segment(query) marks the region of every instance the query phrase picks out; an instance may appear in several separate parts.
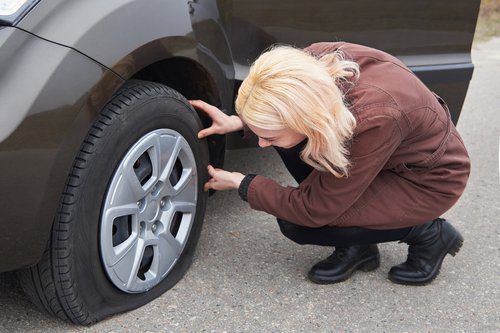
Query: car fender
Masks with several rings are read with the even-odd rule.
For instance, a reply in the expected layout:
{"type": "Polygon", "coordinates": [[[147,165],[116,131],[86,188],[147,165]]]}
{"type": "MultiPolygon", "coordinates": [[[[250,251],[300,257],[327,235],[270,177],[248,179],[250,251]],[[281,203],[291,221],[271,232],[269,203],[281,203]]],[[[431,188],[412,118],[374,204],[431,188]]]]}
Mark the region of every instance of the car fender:
{"type": "MultiPolygon", "coordinates": [[[[116,73],[126,80],[145,67],[157,61],[172,57],[185,57],[201,64],[210,74],[220,88],[222,108],[228,108],[232,105],[234,70],[231,51],[225,31],[226,24],[215,0],[199,2],[152,0],[113,0],[105,1],[99,0],[71,1],[56,0],[52,1],[41,1],[17,26],[39,37],[77,50],[116,73]]],[[[227,8],[222,6],[221,11],[225,12],[227,8]]]]}
{"type": "MultiPolygon", "coordinates": [[[[232,103],[234,70],[232,66],[231,55],[223,33],[219,37],[219,47],[211,48],[199,41],[204,41],[204,28],[197,25],[201,21],[191,20],[186,9],[183,18],[177,18],[178,25],[172,30],[155,35],[151,21],[158,23],[163,16],[153,12],[142,33],[112,29],[111,21],[118,26],[130,18],[136,3],[145,1],[119,1],[99,2],[91,0],[84,3],[95,2],[95,7],[102,7],[103,11],[98,15],[86,12],[82,2],[42,1],[14,29],[38,46],[24,53],[27,62],[20,62],[9,71],[12,75],[10,82],[28,82],[29,70],[45,72],[42,82],[27,87],[34,93],[24,101],[18,98],[16,103],[22,102],[27,105],[14,108],[16,115],[5,116],[16,121],[7,129],[1,131],[4,140],[0,144],[0,159],[11,160],[15,153],[20,157],[12,162],[20,167],[5,166],[6,172],[2,175],[4,187],[2,196],[9,199],[3,200],[2,220],[8,230],[2,237],[0,255],[17,254],[0,266],[0,271],[12,270],[36,263],[42,254],[49,236],[53,217],[57,210],[58,199],[65,185],[68,172],[87,133],[100,110],[126,80],[132,77],[145,67],[165,59],[182,58],[188,59],[204,69],[217,90],[217,102],[221,107],[230,109],[232,103]],[[40,141],[36,139],[36,126],[53,123],[40,141]],[[31,205],[26,211],[26,205],[15,198],[22,198],[31,205]],[[72,22],[76,32],[65,26],[72,22]],[[29,142],[35,147],[29,155],[26,150],[30,151],[29,142]],[[117,6],[117,12],[113,13],[111,4],[117,6]],[[27,247],[22,241],[30,239],[30,243],[27,247]],[[7,225],[16,220],[17,227],[7,225]],[[62,116],[63,122],[54,124],[62,116]],[[108,52],[98,52],[105,47],[108,52]],[[111,41],[114,47],[107,47],[111,41]],[[48,67],[45,59],[50,59],[48,67]]],[[[161,2],[150,0],[157,4],[161,2]]]]}

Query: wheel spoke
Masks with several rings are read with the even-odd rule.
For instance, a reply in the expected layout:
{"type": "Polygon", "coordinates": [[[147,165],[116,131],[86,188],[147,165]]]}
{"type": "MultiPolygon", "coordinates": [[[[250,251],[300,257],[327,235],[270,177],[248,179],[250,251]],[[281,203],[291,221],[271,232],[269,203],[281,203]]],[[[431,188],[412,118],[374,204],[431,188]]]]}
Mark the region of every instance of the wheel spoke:
{"type": "Polygon", "coordinates": [[[128,254],[131,249],[137,246],[138,238],[136,233],[134,233],[127,239],[122,243],[112,248],[112,253],[108,254],[109,265],[112,266],[116,265],[116,263],[122,259],[128,254]]]}
{"type": "Polygon", "coordinates": [[[168,152],[170,146],[179,139],[169,135],[163,136],[156,133],[151,133],[136,145],[131,150],[120,166],[120,168],[117,173],[117,183],[110,187],[115,189],[112,194],[112,202],[119,204],[136,202],[146,196],[157,182],[164,167],[166,158],[165,156],[168,152]],[[134,171],[134,165],[144,152],[148,154],[152,167],[152,172],[151,176],[143,186],[134,171]]]}
{"type": "Polygon", "coordinates": [[[174,209],[178,212],[184,213],[176,235],[176,239],[182,244],[185,244],[189,234],[191,228],[192,222],[194,219],[196,208],[196,204],[188,202],[176,202],[174,205],[174,209]]]}
{"type": "Polygon", "coordinates": [[[107,227],[109,223],[112,226],[114,220],[118,217],[126,216],[131,215],[137,214],[139,212],[139,208],[136,203],[130,203],[132,204],[127,204],[119,206],[114,206],[108,207],[104,210],[103,215],[103,222],[107,227]]]}
{"type": "Polygon", "coordinates": [[[169,183],[169,178],[179,154],[182,144],[182,137],[179,136],[174,138],[170,137],[162,137],[161,146],[161,157],[159,161],[158,167],[160,171],[159,179],[165,183],[169,183]]]}
{"type": "Polygon", "coordinates": [[[193,168],[184,168],[181,177],[177,183],[173,188],[172,196],[177,196],[188,187],[190,189],[195,186],[194,182],[197,180],[193,177],[194,175],[193,168]]]}
{"type": "Polygon", "coordinates": [[[175,191],[173,186],[171,184],[169,180],[168,180],[164,183],[163,188],[161,191],[161,195],[163,196],[167,196],[171,197],[175,191]]]}
{"type": "MultiPolygon", "coordinates": [[[[107,260],[108,265],[111,266],[114,264],[113,258],[115,257],[113,245],[113,228],[114,220],[119,217],[137,214],[140,211],[136,203],[114,207],[110,207],[106,206],[103,212],[101,226],[101,233],[102,246],[103,254],[107,260]],[[113,260],[113,264],[109,263],[113,260]]],[[[137,225],[132,219],[132,233],[128,239],[123,242],[124,244],[132,238],[132,236],[137,236],[137,231],[136,229],[137,225]]]]}
{"type": "Polygon", "coordinates": [[[137,274],[144,252],[144,242],[141,238],[137,238],[127,247],[123,246],[123,250],[120,254],[120,257],[117,261],[112,267],[116,275],[128,289],[133,289],[133,285],[137,282],[134,281],[137,279],[137,274]]]}
{"type": "Polygon", "coordinates": [[[179,257],[182,251],[182,246],[173,236],[167,229],[165,232],[161,233],[158,242],[158,249],[157,253],[159,258],[158,265],[158,270],[157,274],[161,277],[166,273],[179,257]]]}
{"type": "Polygon", "coordinates": [[[196,209],[196,204],[189,202],[173,202],[175,212],[190,213],[194,213],[196,209]]]}
{"type": "Polygon", "coordinates": [[[166,227],[167,225],[167,229],[170,229],[171,224],[176,211],[174,207],[171,207],[171,208],[167,210],[162,212],[159,219],[166,227]]]}
{"type": "Polygon", "coordinates": [[[123,165],[119,173],[116,184],[110,188],[111,193],[109,193],[110,205],[114,206],[135,203],[146,195],[146,191],[141,184],[134,171],[132,166],[123,165]]]}

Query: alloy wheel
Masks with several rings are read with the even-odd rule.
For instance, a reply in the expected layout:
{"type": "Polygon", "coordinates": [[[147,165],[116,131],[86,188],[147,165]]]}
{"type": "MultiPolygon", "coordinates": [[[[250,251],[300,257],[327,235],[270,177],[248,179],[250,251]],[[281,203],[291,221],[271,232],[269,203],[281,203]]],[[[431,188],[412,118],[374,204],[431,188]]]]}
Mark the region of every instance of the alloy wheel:
{"type": "Polygon", "coordinates": [[[122,291],[129,293],[138,293],[148,291],[162,281],[177,262],[187,242],[195,216],[198,189],[196,164],[193,153],[188,143],[180,133],[170,129],[158,129],[143,136],[130,148],[121,161],[113,176],[106,195],[101,216],[100,243],[101,257],[106,273],[113,284],[122,291]]]}

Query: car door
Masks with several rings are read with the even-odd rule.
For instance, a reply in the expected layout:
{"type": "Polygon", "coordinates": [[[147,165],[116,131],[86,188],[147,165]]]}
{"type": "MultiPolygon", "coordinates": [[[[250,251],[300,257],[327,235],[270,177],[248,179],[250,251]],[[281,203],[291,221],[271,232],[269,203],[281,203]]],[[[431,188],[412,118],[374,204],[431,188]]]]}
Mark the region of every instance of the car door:
{"type": "Polygon", "coordinates": [[[290,1],[270,0],[225,0],[219,2],[225,9],[229,22],[228,34],[231,45],[237,80],[242,80],[246,75],[250,64],[268,46],[275,43],[283,43],[302,47],[318,41],[347,41],[377,48],[395,55],[408,65],[429,87],[443,97],[450,106],[455,121],[458,117],[473,69],[470,56],[470,52],[480,1],[459,0],[452,3],[442,0],[424,0],[420,1],[400,0],[373,1],[369,0],[304,0],[290,1]]]}

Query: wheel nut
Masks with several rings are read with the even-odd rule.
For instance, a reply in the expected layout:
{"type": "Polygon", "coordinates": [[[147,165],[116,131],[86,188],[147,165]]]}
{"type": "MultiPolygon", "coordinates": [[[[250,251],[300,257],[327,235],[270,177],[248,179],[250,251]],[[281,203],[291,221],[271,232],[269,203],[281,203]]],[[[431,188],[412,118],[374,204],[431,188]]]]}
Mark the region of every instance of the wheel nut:
{"type": "Polygon", "coordinates": [[[154,233],[157,229],[157,227],[156,223],[152,225],[152,230],[154,233]]]}
{"type": "Polygon", "coordinates": [[[160,203],[161,207],[164,207],[166,203],[166,202],[163,198],[160,203]]]}

